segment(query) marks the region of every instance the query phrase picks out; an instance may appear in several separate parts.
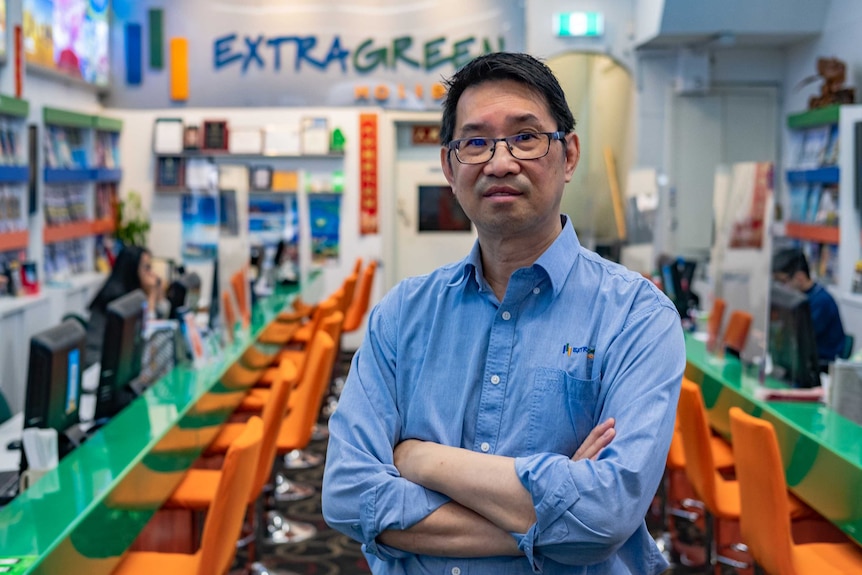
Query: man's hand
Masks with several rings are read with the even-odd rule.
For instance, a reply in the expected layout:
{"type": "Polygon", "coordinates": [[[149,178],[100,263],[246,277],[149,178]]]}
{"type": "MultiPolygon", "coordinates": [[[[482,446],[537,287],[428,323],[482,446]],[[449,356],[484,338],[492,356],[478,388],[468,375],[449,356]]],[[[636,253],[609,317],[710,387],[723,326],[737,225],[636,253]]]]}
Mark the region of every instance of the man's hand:
{"type": "Polygon", "coordinates": [[[615,435],[615,422],[614,418],[609,418],[592,429],[590,433],[572,457],[572,461],[578,461],[584,459],[589,459],[595,461],[603,448],[610,444],[615,435]]]}

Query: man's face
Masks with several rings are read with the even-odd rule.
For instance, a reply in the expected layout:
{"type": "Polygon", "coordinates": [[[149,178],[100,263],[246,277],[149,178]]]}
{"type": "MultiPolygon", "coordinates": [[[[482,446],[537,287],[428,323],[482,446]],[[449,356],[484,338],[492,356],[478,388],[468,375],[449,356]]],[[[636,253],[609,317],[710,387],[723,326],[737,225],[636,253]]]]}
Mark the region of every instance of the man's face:
{"type": "Polygon", "coordinates": [[[802,274],[798,273],[791,274],[784,272],[773,272],[773,280],[783,285],[797,290],[798,291],[803,291],[803,288],[799,284],[797,276],[802,274]]]}
{"type": "MultiPolygon", "coordinates": [[[[559,232],[560,202],[566,181],[570,181],[579,157],[579,144],[576,134],[568,134],[563,142],[552,140],[547,156],[532,160],[517,160],[511,155],[504,142],[498,142],[492,159],[486,163],[473,165],[461,164],[452,152],[442,148],[441,159],[444,173],[464,211],[477,227],[480,237],[526,237],[559,232]]],[[[499,138],[523,133],[552,132],[558,129],[543,98],[515,81],[503,80],[486,82],[465,90],[457,104],[454,140],[469,137],[499,138]]]]}

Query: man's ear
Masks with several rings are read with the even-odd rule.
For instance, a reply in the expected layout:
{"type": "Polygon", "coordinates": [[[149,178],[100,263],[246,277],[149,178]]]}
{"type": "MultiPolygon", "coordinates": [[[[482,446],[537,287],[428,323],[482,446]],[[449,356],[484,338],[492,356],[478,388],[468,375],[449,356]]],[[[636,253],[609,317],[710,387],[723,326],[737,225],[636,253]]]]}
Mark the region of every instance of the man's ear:
{"type": "Polygon", "coordinates": [[[565,181],[570,182],[580,157],[580,147],[578,135],[573,132],[565,135],[565,162],[566,166],[565,171],[566,176],[565,181]]]}
{"type": "Polygon", "coordinates": [[[441,147],[440,155],[441,163],[441,167],[445,177],[450,186],[454,186],[454,177],[451,157],[451,153],[446,146],[441,147]]]}

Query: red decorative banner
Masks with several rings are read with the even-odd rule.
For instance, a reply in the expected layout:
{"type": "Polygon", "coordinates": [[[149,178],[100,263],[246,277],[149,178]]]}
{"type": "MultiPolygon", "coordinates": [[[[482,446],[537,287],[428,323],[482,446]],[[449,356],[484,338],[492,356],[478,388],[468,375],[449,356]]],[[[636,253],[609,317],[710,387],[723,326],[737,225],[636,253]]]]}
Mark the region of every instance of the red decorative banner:
{"type": "Polygon", "coordinates": [[[378,234],[378,125],[377,114],[369,113],[362,113],[359,118],[360,136],[359,152],[360,156],[360,206],[359,210],[360,216],[360,235],[378,234]]]}
{"type": "Polygon", "coordinates": [[[23,53],[22,28],[19,24],[14,27],[13,48],[14,76],[14,94],[16,98],[22,98],[23,90],[22,67],[23,53]]]}

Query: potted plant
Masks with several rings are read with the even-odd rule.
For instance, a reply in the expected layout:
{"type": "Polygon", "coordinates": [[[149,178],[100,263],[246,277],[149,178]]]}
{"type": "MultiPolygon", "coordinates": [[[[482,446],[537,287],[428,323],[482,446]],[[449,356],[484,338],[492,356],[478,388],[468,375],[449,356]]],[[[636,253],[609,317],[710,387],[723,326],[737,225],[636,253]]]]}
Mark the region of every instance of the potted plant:
{"type": "Polygon", "coordinates": [[[117,204],[115,238],[123,245],[146,246],[147,237],[150,227],[148,216],[143,209],[140,195],[134,191],[130,191],[124,199],[120,198],[117,204]]]}

